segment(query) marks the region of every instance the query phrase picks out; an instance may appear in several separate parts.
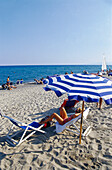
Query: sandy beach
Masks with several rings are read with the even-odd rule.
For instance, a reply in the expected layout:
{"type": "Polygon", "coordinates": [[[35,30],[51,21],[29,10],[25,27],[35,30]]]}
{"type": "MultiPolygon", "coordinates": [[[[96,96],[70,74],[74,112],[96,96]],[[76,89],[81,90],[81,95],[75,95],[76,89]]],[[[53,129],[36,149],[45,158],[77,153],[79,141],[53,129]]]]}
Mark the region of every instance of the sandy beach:
{"type": "MultiPolygon", "coordinates": [[[[35,133],[32,137],[25,141],[19,146],[13,147],[6,142],[6,135],[11,124],[9,120],[5,118],[0,118],[0,170],[21,170],[19,169],[28,170],[35,170],[39,169],[48,170],[56,170],[69,169],[73,170],[86,169],[90,170],[93,169],[107,170],[111,170],[112,164],[112,105],[107,105],[103,102],[101,111],[97,108],[96,103],[85,103],[85,107],[90,107],[91,109],[87,119],[88,123],[92,126],[92,130],[90,134],[86,138],[82,139],[81,145],[79,145],[79,136],[71,132],[65,131],[57,135],[55,131],[55,119],[54,124],[50,127],[45,129],[46,134],[39,133],[35,133]]],[[[59,113],[59,108],[63,102],[67,97],[67,95],[64,95],[58,98],[53,91],[45,92],[43,88],[45,85],[36,85],[31,84],[27,85],[23,85],[19,86],[15,89],[11,90],[0,90],[0,107],[6,115],[20,121],[25,123],[29,123],[33,121],[39,121],[43,116],[50,115],[54,112],[59,113]]],[[[83,102],[79,102],[77,107],[81,107],[82,103],[83,102]]]]}

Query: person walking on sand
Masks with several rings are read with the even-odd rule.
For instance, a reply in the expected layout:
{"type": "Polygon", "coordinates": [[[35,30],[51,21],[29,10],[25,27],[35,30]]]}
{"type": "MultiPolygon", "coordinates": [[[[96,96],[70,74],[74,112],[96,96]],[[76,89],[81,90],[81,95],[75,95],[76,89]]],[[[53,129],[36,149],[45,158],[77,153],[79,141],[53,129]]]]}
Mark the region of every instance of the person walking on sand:
{"type": "Polygon", "coordinates": [[[9,77],[8,75],[7,82],[6,84],[9,85],[10,83],[9,77]]]}

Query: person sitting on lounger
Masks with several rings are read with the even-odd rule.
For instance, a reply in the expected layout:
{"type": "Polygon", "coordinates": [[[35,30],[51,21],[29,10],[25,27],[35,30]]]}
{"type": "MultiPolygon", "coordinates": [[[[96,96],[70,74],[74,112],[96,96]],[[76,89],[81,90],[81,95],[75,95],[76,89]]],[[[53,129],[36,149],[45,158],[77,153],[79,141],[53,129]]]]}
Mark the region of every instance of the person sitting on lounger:
{"type": "Polygon", "coordinates": [[[43,84],[43,82],[44,78],[39,79],[41,80],[34,79],[34,81],[38,82],[36,83],[39,84],[43,84]]]}
{"type": "Polygon", "coordinates": [[[12,90],[14,87],[14,89],[17,88],[17,87],[9,84],[7,87],[8,90],[12,90]]]}
{"type": "Polygon", "coordinates": [[[45,120],[44,121],[42,120],[38,123],[43,124],[44,124],[50,121],[52,121],[53,117],[54,118],[58,121],[60,125],[63,125],[68,122],[74,118],[75,118],[81,114],[82,110],[83,109],[79,108],[75,111],[75,114],[74,114],[69,117],[68,117],[65,109],[63,108],[65,107],[61,107],[60,110],[60,116],[56,113],[54,113],[45,120]]]}

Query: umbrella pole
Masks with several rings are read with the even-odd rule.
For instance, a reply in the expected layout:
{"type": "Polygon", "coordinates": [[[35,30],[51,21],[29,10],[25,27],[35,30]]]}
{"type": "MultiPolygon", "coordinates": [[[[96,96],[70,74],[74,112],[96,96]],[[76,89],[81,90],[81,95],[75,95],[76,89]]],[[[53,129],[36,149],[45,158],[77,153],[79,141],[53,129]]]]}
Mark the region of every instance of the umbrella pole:
{"type": "Polygon", "coordinates": [[[82,107],[82,113],[80,114],[82,114],[81,118],[80,129],[80,135],[79,140],[79,144],[81,144],[81,140],[82,130],[83,116],[84,106],[84,102],[83,100],[82,107]]]}

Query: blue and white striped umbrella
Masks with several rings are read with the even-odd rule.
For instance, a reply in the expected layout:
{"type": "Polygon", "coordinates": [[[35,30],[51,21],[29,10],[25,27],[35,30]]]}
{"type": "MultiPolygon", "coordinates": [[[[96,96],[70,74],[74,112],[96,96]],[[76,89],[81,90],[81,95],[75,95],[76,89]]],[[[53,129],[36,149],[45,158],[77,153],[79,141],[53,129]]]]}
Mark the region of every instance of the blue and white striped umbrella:
{"type": "Polygon", "coordinates": [[[68,93],[68,99],[72,100],[73,99],[80,101],[82,100],[83,101],[82,106],[82,112],[80,128],[80,133],[79,144],[81,144],[82,125],[83,119],[84,101],[89,102],[97,102],[102,98],[106,103],[107,105],[112,104],[112,83],[109,79],[100,77],[95,75],[89,74],[70,74],[68,75],[63,75],[49,78],[48,83],[45,88],[46,91],[51,90],[55,91],[58,97],[59,96],[63,95],[64,93],[68,93]]]}
{"type": "Polygon", "coordinates": [[[80,101],[82,100],[88,102],[98,102],[101,97],[106,103],[107,105],[112,104],[112,83],[109,79],[105,78],[90,74],[69,74],[67,75],[63,75],[54,77],[50,77],[48,81],[48,83],[45,88],[46,91],[51,90],[55,91],[56,95],[59,96],[63,95],[64,93],[68,93],[68,99],[74,99],[80,101]]]}

